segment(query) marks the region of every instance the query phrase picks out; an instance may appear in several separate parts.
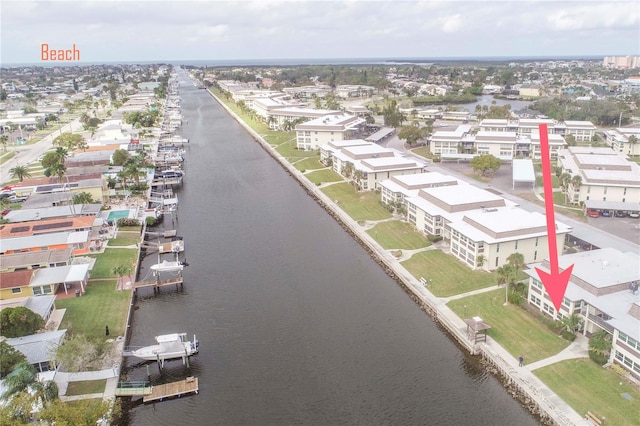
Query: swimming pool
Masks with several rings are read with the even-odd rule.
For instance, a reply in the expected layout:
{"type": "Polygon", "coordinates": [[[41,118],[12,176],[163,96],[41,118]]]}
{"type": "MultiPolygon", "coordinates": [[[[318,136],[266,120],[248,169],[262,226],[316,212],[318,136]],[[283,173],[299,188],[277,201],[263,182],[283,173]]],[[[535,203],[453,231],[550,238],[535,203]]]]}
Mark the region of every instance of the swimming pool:
{"type": "Polygon", "coordinates": [[[128,218],[129,216],[130,210],[119,210],[111,211],[108,216],[107,221],[116,221],[121,218],[128,218]]]}

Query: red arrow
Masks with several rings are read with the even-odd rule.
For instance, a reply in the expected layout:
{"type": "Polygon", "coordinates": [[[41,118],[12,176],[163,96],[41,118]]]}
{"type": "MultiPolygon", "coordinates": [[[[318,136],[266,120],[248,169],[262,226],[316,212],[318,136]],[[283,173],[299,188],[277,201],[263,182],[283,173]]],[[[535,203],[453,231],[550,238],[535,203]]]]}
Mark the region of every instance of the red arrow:
{"type": "Polygon", "coordinates": [[[547,228],[549,254],[550,274],[538,268],[535,268],[556,310],[559,311],[566,291],[571,274],[574,265],[569,266],[561,274],[559,271],[554,206],[551,174],[550,157],[547,128],[547,124],[540,124],[539,126],[543,181],[547,228]]]}

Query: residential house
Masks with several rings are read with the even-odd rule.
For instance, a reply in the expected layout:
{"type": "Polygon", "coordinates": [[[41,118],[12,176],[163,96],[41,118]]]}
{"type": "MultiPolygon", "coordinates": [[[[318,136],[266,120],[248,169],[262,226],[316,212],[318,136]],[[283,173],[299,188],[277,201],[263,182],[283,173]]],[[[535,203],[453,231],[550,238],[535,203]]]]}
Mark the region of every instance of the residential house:
{"type": "Polygon", "coordinates": [[[84,293],[89,277],[89,264],[80,264],[38,269],[19,270],[12,272],[5,272],[0,275],[0,299],[4,300],[9,299],[24,297],[47,295],[55,295],[61,285],[67,295],[70,289],[74,289],[84,293]]]}
{"type": "Polygon", "coordinates": [[[44,372],[56,369],[54,354],[56,349],[62,342],[67,330],[66,329],[49,332],[45,332],[17,338],[9,338],[4,341],[25,355],[27,362],[35,367],[38,372],[44,372]]]}

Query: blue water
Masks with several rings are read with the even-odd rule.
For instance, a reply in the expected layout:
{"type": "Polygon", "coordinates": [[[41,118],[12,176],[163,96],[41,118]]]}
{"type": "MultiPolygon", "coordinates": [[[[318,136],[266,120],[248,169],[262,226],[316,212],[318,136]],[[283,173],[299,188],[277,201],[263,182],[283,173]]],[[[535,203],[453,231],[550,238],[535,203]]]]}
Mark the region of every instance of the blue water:
{"type": "Polygon", "coordinates": [[[154,61],[120,61],[86,62],[80,61],[69,64],[59,62],[48,64],[38,63],[25,63],[3,64],[3,68],[27,66],[52,67],[102,65],[127,64],[152,64],[163,63],[175,65],[206,66],[216,67],[233,66],[285,66],[308,65],[354,65],[358,64],[381,65],[418,64],[466,62],[512,62],[558,60],[596,60],[601,61],[605,55],[585,55],[583,56],[528,56],[460,57],[404,57],[396,58],[392,57],[372,58],[296,58],[232,59],[161,59],[154,61]]]}
{"type": "Polygon", "coordinates": [[[129,210],[116,210],[118,211],[113,211],[109,213],[109,215],[107,219],[109,221],[113,221],[117,220],[121,218],[128,218],[129,216],[129,210]]]}

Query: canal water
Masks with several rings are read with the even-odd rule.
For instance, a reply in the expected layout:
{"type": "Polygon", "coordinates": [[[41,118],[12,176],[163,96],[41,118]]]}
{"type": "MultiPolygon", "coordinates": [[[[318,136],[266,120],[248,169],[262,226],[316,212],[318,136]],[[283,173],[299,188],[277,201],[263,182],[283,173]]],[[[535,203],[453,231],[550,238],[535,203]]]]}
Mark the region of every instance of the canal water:
{"type": "MultiPolygon", "coordinates": [[[[148,371],[154,384],[197,375],[200,385],[200,394],[130,408],[128,418],[131,425],[532,425],[538,423],[475,360],[465,355],[333,219],[205,92],[181,77],[182,110],[187,122],[180,133],[190,139],[178,214],[165,220],[166,228],[176,228],[185,241],[187,266],[183,290],[166,287],[156,296],[151,289],[140,289],[133,316],[131,345],[150,345],[155,335],[182,331],[197,335],[201,349],[188,368],[179,361],[168,362],[161,374],[154,363],[147,367],[128,361],[128,380],[146,379],[148,371]]],[[[148,256],[140,275],[144,276],[156,257],[148,256]]]]}

